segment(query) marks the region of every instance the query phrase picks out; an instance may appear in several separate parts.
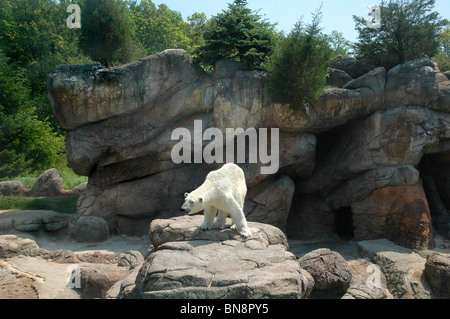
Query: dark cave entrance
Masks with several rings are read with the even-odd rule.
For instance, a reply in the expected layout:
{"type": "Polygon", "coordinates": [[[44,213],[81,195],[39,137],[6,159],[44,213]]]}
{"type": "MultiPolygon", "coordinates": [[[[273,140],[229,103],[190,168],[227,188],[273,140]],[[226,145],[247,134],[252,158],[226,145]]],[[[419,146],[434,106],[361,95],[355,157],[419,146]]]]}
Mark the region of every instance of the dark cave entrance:
{"type": "Polygon", "coordinates": [[[442,236],[445,238],[450,239],[450,164],[450,152],[446,152],[423,155],[418,167],[422,181],[423,188],[425,192],[430,210],[433,229],[433,232],[442,236]]]}
{"type": "Polygon", "coordinates": [[[423,186],[427,199],[431,215],[433,231],[445,238],[450,239],[450,156],[450,152],[442,152],[444,153],[439,153],[424,155],[418,167],[423,186]]]}
{"type": "Polygon", "coordinates": [[[341,239],[346,240],[350,240],[354,238],[354,234],[353,215],[351,207],[342,207],[335,211],[334,212],[334,218],[335,232],[341,239]]]}

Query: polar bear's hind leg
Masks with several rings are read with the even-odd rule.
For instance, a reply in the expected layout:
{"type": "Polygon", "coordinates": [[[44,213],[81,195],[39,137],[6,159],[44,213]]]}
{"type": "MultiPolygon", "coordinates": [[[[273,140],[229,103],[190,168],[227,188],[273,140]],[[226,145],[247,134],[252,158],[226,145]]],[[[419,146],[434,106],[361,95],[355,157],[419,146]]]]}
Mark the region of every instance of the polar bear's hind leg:
{"type": "Polygon", "coordinates": [[[231,198],[227,200],[227,207],[233,221],[233,224],[232,229],[235,229],[242,237],[247,238],[251,236],[251,232],[247,224],[245,216],[243,211],[240,205],[232,198],[231,198]]]}
{"type": "Polygon", "coordinates": [[[213,229],[217,229],[221,230],[225,228],[227,216],[228,214],[222,210],[218,210],[217,218],[216,219],[213,225],[213,229]]]}

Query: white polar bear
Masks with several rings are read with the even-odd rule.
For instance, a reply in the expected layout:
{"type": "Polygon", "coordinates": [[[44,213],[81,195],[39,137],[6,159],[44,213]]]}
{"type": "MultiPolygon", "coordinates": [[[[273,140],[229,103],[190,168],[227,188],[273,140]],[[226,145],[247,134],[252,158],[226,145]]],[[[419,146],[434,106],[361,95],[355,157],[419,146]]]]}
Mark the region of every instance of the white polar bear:
{"type": "Polygon", "coordinates": [[[248,226],[243,210],[245,198],[247,191],[246,183],[244,173],[240,167],[232,163],[228,163],[218,170],[210,172],[207,176],[204,183],[198,188],[190,193],[185,193],[185,201],[181,208],[187,214],[192,215],[204,210],[204,221],[200,227],[201,230],[216,229],[225,229],[226,217],[230,216],[233,222],[232,229],[235,229],[242,237],[247,238],[251,236],[251,232],[248,226]]]}

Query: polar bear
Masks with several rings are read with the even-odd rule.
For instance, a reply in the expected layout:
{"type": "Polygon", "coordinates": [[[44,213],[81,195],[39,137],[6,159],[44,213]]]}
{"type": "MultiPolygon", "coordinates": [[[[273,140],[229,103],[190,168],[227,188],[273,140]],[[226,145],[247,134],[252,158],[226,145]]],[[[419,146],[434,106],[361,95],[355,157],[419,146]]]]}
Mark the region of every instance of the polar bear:
{"type": "Polygon", "coordinates": [[[203,230],[214,229],[225,229],[226,217],[230,216],[233,223],[231,229],[235,229],[242,237],[247,238],[251,236],[251,232],[248,226],[243,210],[245,198],[247,191],[246,183],[244,173],[240,167],[232,163],[228,163],[218,170],[210,172],[207,176],[204,183],[198,188],[190,193],[185,193],[185,201],[181,208],[187,215],[192,215],[204,210],[204,221],[199,228],[203,230]]]}

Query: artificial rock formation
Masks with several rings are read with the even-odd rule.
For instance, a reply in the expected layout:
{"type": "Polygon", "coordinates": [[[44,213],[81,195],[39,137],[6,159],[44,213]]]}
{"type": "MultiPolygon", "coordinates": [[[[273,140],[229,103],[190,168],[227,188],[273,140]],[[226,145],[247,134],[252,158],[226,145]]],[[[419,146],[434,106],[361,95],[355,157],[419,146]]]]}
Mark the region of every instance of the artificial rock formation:
{"type": "Polygon", "coordinates": [[[267,298],[300,299],[307,298],[313,289],[314,281],[307,271],[302,269],[293,254],[287,251],[288,246],[286,237],[278,228],[265,224],[248,222],[253,235],[245,241],[236,232],[228,227],[223,230],[201,231],[198,227],[203,221],[202,216],[183,216],[176,218],[155,220],[150,224],[149,237],[155,248],[147,257],[135,279],[134,287],[122,293],[122,298],[177,299],[218,299],[223,298],[256,299],[267,298]]]}
{"type": "MultiPolygon", "coordinates": [[[[78,215],[92,215],[105,218],[112,233],[145,234],[151,220],[179,216],[184,194],[198,187],[209,172],[222,165],[213,163],[174,164],[170,152],[178,141],[170,139],[174,128],[187,128],[194,138],[196,120],[202,120],[202,132],[209,128],[220,128],[225,138],[226,128],[279,128],[279,171],[273,175],[260,175],[261,162],[240,164],[246,175],[248,190],[245,212],[249,220],[272,224],[286,231],[291,237],[302,237],[335,232],[337,215],[342,211],[351,212],[347,225],[358,239],[371,239],[384,237],[413,249],[423,249],[432,245],[431,217],[434,213],[428,206],[429,183],[422,183],[421,168],[425,157],[439,158],[441,167],[450,166],[450,101],[450,82],[428,58],[411,61],[387,71],[383,68],[371,69],[340,57],[331,68],[350,74],[343,88],[329,88],[316,102],[297,109],[271,101],[268,91],[266,73],[259,71],[251,71],[231,61],[218,61],[211,75],[206,73],[182,50],[167,50],[122,66],[107,69],[99,65],[66,65],[58,67],[48,78],[48,91],[54,112],[61,126],[68,130],[66,148],[69,163],[77,174],[89,176],[89,183],[78,202],[78,215]],[[402,189],[396,187],[405,187],[409,197],[396,202],[395,209],[388,205],[376,212],[365,209],[381,194],[401,194],[402,189]],[[370,233],[364,231],[367,221],[377,214],[377,223],[370,233]],[[394,230],[404,221],[408,221],[407,231],[398,233],[394,230]],[[411,206],[417,208],[412,215],[408,213],[411,206]],[[389,220],[388,229],[380,229],[389,220]]],[[[428,173],[435,185],[447,185],[437,173],[428,173]]],[[[204,147],[211,141],[203,141],[204,147]]]]}

